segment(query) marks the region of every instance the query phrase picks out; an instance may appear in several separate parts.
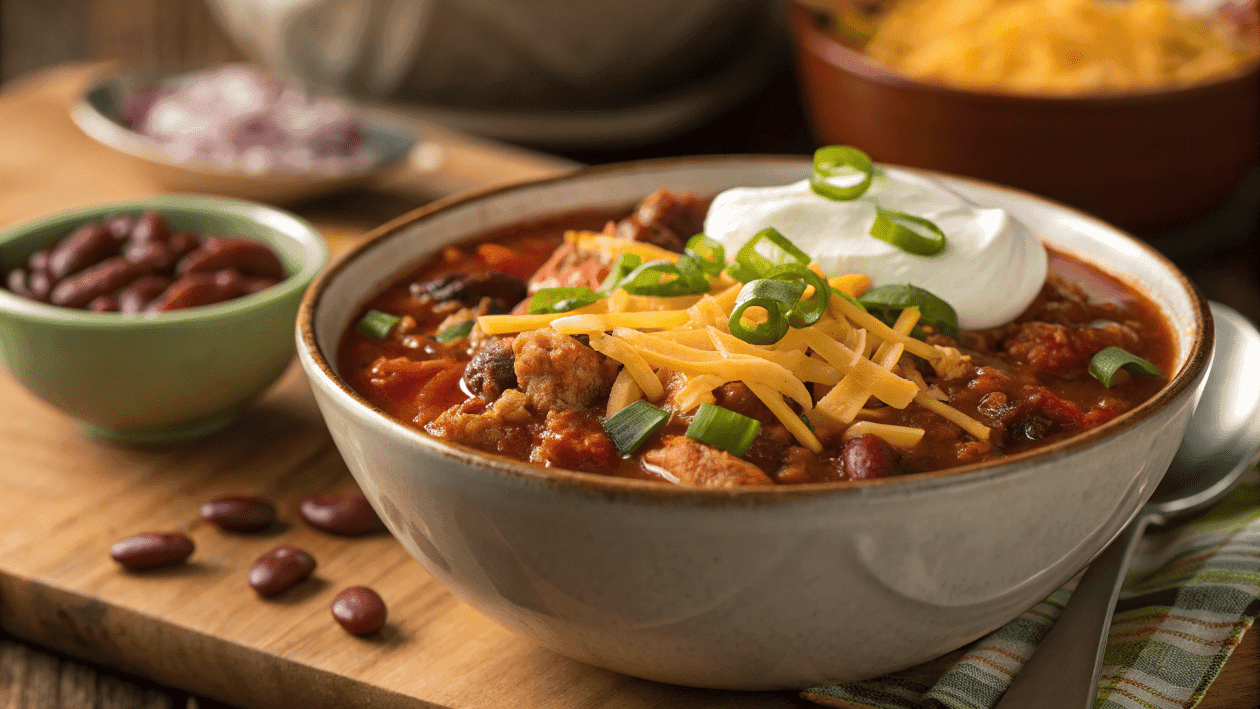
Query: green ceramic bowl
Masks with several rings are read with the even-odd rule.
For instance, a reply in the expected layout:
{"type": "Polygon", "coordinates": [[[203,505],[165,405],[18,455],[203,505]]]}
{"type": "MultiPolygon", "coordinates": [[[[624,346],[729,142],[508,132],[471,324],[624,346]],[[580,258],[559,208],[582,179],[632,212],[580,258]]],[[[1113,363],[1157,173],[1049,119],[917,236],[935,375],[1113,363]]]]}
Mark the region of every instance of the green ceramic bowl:
{"type": "Polygon", "coordinates": [[[31,393],[73,418],[93,435],[139,443],[173,442],[197,437],[221,428],[283,372],[294,354],[293,326],[301,295],[327,261],[327,248],[320,234],[311,225],[289,213],[259,204],[222,198],[180,195],[106,204],[62,213],[0,232],[0,270],[20,266],[31,253],[57,240],[81,224],[117,214],[137,215],[148,209],[158,209],[175,228],[215,234],[234,234],[267,242],[279,255],[289,275],[285,281],[262,292],[218,304],[165,313],[131,316],[63,308],[28,300],[0,288],[0,364],[31,393]]]}

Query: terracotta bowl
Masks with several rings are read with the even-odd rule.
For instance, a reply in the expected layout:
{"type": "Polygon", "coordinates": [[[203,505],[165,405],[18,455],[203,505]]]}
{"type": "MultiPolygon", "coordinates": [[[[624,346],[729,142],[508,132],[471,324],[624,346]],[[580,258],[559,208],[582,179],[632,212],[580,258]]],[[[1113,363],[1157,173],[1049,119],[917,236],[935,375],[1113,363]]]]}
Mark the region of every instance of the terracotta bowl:
{"type": "Polygon", "coordinates": [[[807,110],[819,140],[826,144],[850,144],[864,149],[876,160],[961,174],[1019,187],[1070,204],[1139,234],[1153,232],[1190,221],[1225,203],[1246,174],[1260,162],[1260,64],[1254,64],[1219,80],[1194,86],[1121,94],[1085,94],[1067,97],[1018,95],[969,90],[922,82],[896,74],[834,39],[826,30],[827,16],[792,2],[788,8],[797,69],[807,110]]]}
{"type": "Polygon", "coordinates": [[[1155,300],[1171,324],[1178,353],[1175,376],[1155,398],[1107,424],[1034,453],[959,469],[870,481],[737,490],[698,489],[537,467],[431,437],[385,415],[347,387],[337,374],[336,345],[363,303],[443,246],[501,227],[584,209],[628,209],[638,198],[662,187],[710,195],[729,187],[784,184],[808,173],[802,158],[718,157],[663,160],[589,169],[567,176],[445,201],[391,222],[318,279],[304,299],[298,318],[299,355],[331,434],[358,482],[393,533],[436,579],[484,614],[562,654],[631,675],[683,685],[745,689],[801,688],[829,681],[869,677],[921,663],[988,633],[1048,596],[1113,539],[1149,496],[1179,444],[1202,383],[1211,349],[1212,323],[1203,297],[1168,261],[1130,236],[1086,215],[1017,191],[957,178],[942,178],[977,203],[1007,207],[1048,242],[1125,279],[1155,300]]]}

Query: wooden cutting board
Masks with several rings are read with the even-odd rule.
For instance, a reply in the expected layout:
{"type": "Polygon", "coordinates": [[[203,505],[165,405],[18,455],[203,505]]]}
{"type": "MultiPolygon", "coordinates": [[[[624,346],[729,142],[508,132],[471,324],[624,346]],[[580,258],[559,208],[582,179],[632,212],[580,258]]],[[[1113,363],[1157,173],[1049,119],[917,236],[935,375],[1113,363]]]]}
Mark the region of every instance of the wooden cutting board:
{"type": "MultiPolygon", "coordinates": [[[[296,366],[228,430],[197,444],[165,449],[127,448],[83,436],[73,423],[0,374],[0,596],[0,626],[15,636],[247,708],[296,707],[750,707],[763,708],[812,706],[792,693],[742,693],[693,690],[634,679],[565,659],[499,627],[449,595],[388,535],[342,540],[309,529],[296,516],[297,501],[309,493],[353,489],[353,483],[326,431],[302,373],[296,366]],[[123,572],[107,556],[114,540],[148,530],[180,530],[192,536],[198,548],[189,565],[137,574],[123,572]],[[276,502],[287,527],[268,536],[224,533],[198,519],[204,501],[225,493],[260,494],[276,502]],[[320,562],[313,579],[271,601],[259,600],[246,584],[247,568],[258,555],[281,543],[308,549],[320,562]],[[339,589],[360,584],[372,586],[387,600],[391,621],[383,632],[369,640],[350,637],[334,623],[327,608],[339,589]]],[[[69,100],[98,67],[74,67],[45,72],[0,95],[0,225],[80,204],[160,192],[141,164],[93,144],[64,117],[69,100]]],[[[334,252],[344,251],[393,208],[464,187],[526,177],[568,168],[564,162],[502,148],[435,129],[428,134],[448,158],[444,167],[411,182],[389,185],[412,200],[344,197],[303,212],[324,228],[334,252]]],[[[1254,645],[1231,661],[1218,685],[1233,681],[1217,707],[1253,707],[1260,692],[1254,645]]]]}

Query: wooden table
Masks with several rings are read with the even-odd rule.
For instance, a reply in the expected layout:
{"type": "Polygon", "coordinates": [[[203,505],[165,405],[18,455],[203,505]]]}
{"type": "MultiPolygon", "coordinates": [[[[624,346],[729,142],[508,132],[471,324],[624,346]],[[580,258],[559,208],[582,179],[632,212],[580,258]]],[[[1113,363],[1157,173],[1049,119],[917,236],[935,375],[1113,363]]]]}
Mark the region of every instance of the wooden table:
{"type": "MultiPolygon", "coordinates": [[[[0,639],[0,706],[165,707],[198,704],[187,691],[247,706],[444,706],[791,707],[807,705],[792,693],[740,693],[691,690],[637,680],[569,661],[508,633],[449,596],[387,535],[352,541],[327,537],[294,523],[296,500],[309,493],[353,486],[324,429],[301,372],[294,368],[240,422],[209,441],[178,449],[140,450],[108,446],[82,436],[68,420],[35,400],[6,378],[0,380],[0,483],[8,492],[0,501],[0,627],[26,641],[131,672],[138,677],[93,668],[20,642],[0,639]],[[141,577],[120,572],[104,559],[108,543],[128,533],[159,528],[187,530],[199,543],[195,564],[141,577]],[[279,542],[307,547],[321,562],[317,578],[274,604],[257,601],[244,586],[242,573],[255,556],[279,542]],[[289,526],[270,537],[228,536],[197,522],[196,509],[206,498],[229,491],[261,493],[276,500],[289,526]],[[357,583],[373,585],[388,599],[394,621],[372,641],[348,638],[327,617],[327,601],[340,587],[357,583]]],[[[161,192],[141,163],[93,144],[68,122],[64,107],[97,67],[68,67],[36,75],[0,94],[0,225],[81,204],[161,192]]],[[[439,143],[448,161],[430,173],[303,205],[298,210],[324,230],[334,252],[344,251],[373,226],[443,193],[484,183],[526,178],[568,168],[568,163],[427,127],[425,135],[439,143]]],[[[1201,707],[1253,709],[1260,701],[1260,634],[1251,633],[1237,650],[1201,707]]]]}

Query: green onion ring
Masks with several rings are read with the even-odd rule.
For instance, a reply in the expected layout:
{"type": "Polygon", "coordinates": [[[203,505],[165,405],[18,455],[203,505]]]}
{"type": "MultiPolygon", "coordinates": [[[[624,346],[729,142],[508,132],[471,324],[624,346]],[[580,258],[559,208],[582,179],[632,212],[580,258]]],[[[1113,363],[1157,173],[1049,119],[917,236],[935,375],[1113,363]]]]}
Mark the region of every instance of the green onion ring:
{"type": "Polygon", "coordinates": [[[816,150],[813,160],[813,170],[810,180],[811,190],[821,196],[838,201],[848,201],[858,198],[869,189],[874,175],[874,167],[869,155],[852,146],[826,146],[816,150]],[[829,180],[835,177],[862,175],[862,179],[855,185],[843,187],[832,184],[829,180]]]}
{"type": "Polygon", "coordinates": [[[1122,367],[1134,374],[1145,376],[1162,376],[1162,371],[1154,364],[1119,347],[1111,346],[1096,353],[1091,360],[1089,366],[1089,373],[1106,387],[1111,388],[1114,375],[1122,367]]]}
{"type": "Polygon", "coordinates": [[[670,418],[670,413],[641,399],[623,408],[602,422],[603,427],[623,455],[630,455],[648,438],[663,427],[670,418]]]}
{"type": "Polygon", "coordinates": [[[642,263],[642,259],[638,254],[622,253],[598,289],[598,293],[605,295],[609,294],[618,287],[621,281],[642,263]]]}
{"type": "Polygon", "coordinates": [[[641,264],[623,278],[618,286],[632,295],[662,297],[689,295],[707,292],[709,287],[708,280],[704,279],[703,287],[688,279],[679,266],[665,259],[658,259],[641,264]],[[661,280],[665,276],[670,280],[661,280]]]}
{"type": "Polygon", "coordinates": [[[886,242],[905,252],[922,256],[933,256],[943,251],[946,247],[946,238],[942,230],[930,220],[900,212],[876,207],[876,218],[869,231],[872,237],[886,242]]]}
{"type": "Polygon", "coordinates": [[[887,284],[868,290],[858,302],[869,311],[880,311],[888,315],[883,319],[891,325],[900,311],[912,306],[919,308],[921,321],[930,325],[942,334],[952,336],[957,333],[958,325],[956,312],[950,304],[927,290],[911,284],[887,284]]]}
{"type": "Polygon", "coordinates": [[[725,266],[725,249],[720,243],[704,234],[700,233],[693,236],[688,240],[684,249],[684,254],[691,257],[697,261],[705,275],[709,277],[715,277],[719,275],[725,266]]]}
{"type": "Polygon", "coordinates": [[[541,289],[535,293],[529,304],[528,313],[532,315],[566,312],[597,302],[602,296],[586,286],[577,287],[541,289]]]}
{"type": "Polygon", "coordinates": [[[754,235],[741,247],[732,263],[727,266],[727,272],[735,279],[745,283],[764,277],[766,273],[775,267],[788,264],[808,265],[811,258],[773,227],[769,227],[754,235]]]}
{"type": "Polygon", "coordinates": [[[475,320],[467,320],[451,326],[437,334],[434,339],[439,342],[448,342],[468,336],[475,324],[475,320]]]}
{"type": "Polygon", "coordinates": [[[766,275],[766,279],[791,282],[799,282],[814,288],[814,293],[807,298],[793,303],[788,312],[788,322],[790,326],[798,329],[812,325],[820,320],[830,303],[830,287],[822,277],[813,271],[798,264],[787,264],[770,270],[766,275]]]}
{"type": "Polygon", "coordinates": [[[757,279],[744,285],[738,296],[728,323],[731,334],[748,343],[758,345],[766,345],[778,342],[788,332],[789,324],[787,315],[805,290],[805,283],[801,281],[786,281],[766,279],[757,279]],[[762,307],[767,313],[766,321],[750,328],[743,325],[743,313],[750,307],[762,307]]]}
{"type": "Polygon", "coordinates": [[[355,329],[363,335],[382,342],[388,338],[389,333],[396,324],[401,321],[401,317],[373,309],[368,311],[356,324],[355,329]]]}
{"type": "Polygon", "coordinates": [[[761,423],[757,420],[715,405],[703,402],[685,433],[686,436],[728,452],[738,457],[744,455],[751,446],[761,429],[761,423]]]}

